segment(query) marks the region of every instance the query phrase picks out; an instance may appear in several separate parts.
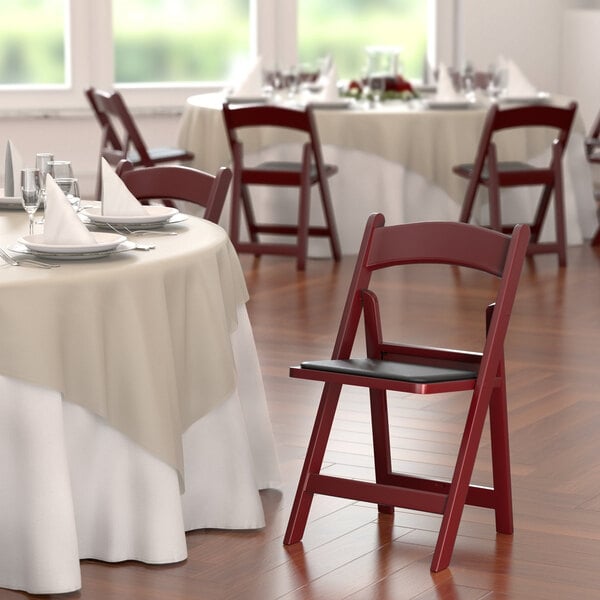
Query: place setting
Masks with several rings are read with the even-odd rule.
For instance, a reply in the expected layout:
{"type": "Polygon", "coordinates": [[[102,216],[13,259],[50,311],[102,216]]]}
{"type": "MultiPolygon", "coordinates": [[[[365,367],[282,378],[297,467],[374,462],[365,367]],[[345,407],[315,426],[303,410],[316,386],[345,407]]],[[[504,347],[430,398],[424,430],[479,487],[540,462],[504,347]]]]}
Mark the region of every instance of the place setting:
{"type": "Polygon", "coordinates": [[[91,206],[83,208],[79,214],[81,220],[86,224],[95,228],[108,230],[125,234],[140,235],[150,234],[155,235],[177,235],[177,231],[163,230],[168,225],[181,222],[187,219],[187,215],[180,212],[177,208],[160,205],[142,205],[110,166],[104,158],[101,163],[102,190],[100,206],[91,206]]]}
{"type": "MultiPolygon", "coordinates": [[[[128,240],[124,235],[114,232],[91,232],[79,218],[77,212],[59,185],[48,172],[43,185],[40,170],[36,168],[21,169],[22,205],[29,218],[29,234],[21,237],[7,249],[21,256],[16,258],[8,255],[14,261],[30,258],[52,260],[87,260],[106,257],[119,252],[124,252],[136,249],[136,244],[128,240]],[[40,205],[42,195],[45,195],[45,212],[42,233],[35,233],[35,215],[40,205]]],[[[46,266],[55,267],[60,265],[41,263],[37,266],[46,266]]]]}

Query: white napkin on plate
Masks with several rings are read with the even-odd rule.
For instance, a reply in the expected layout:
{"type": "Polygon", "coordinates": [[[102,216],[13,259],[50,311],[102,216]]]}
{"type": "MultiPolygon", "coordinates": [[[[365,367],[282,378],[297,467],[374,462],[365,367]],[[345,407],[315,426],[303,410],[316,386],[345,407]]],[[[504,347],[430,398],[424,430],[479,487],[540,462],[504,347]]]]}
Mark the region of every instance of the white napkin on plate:
{"type": "Polygon", "coordinates": [[[82,222],[74,211],[70,202],[51,176],[46,175],[46,200],[44,218],[44,230],[43,237],[45,243],[57,245],[92,245],[97,243],[95,238],[82,222]]]}
{"type": "Polygon", "coordinates": [[[4,183],[4,197],[13,197],[20,196],[20,172],[23,167],[23,163],[21,155],[15,147],[11,140],[7,141],[5,156],[4,183]]]}
{"type": "Polygon", "coordinates": [[[337,70],[334,64],[331,64],[326,74],[319,77],[319,82],[322,86],[322,90],[317,94],[315,99],[319,101],[330,102],[339,100],[339,92],[337,84],[338,83],[337,70]]]}
{"type": "Polygon", "coordinates": [[[505,64],[507,81],[506,90],[506,97],[531,97],[536,96],[538,90],[527,78],[515,62],[509,59],[505,64]]]}
{"type": "Polygon", "coordinates": [[[437,90],[434,99],[437,101],[454,101],[465,100],[464,96],[459,92],[456,91],[449,71],[445,64],[440,63],[438,67],[438,71],[437,90]]]}
{"type": "Polygon", "coordinates": [[[235,85],[230,97],[256,97],[262,95],[263,87],[263,63],[261,57],[257,57],[240,81],[235,85]]]}
{"type": "Polygon", "coordinates": [[[114,216],[134,216],[147,215],[148,213],[144,207],[130,191],[122,180],[111,167],[106,160],[102,158],[101,166],[102,188],[102,193],[101,198],[102,204],[101,215],[114,216]]]}

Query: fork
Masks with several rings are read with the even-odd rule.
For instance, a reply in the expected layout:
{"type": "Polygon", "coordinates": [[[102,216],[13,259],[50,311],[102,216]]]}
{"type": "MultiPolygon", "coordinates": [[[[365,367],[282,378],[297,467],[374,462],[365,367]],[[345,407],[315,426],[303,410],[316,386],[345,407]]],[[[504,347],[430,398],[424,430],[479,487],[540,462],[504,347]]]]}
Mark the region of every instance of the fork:
{"type": "Polygon", "coordinates": [[[105,223],[108,227],[117,233],[131,235],[177,235],[177,232],[171,231],[147,230],[132,230],[125,226],[121,224],[117,227],[109,223],[105,223]]]}
{"type": "Polygon", "coordinates": [[[8,263],[14,266],[24,266],[28,264],[41,268],[51,269],[53,268],[57,268],[61,265],[55,264],[50,264],[26,257],[15,259],[0,247],[0,256],[8,263]]]}

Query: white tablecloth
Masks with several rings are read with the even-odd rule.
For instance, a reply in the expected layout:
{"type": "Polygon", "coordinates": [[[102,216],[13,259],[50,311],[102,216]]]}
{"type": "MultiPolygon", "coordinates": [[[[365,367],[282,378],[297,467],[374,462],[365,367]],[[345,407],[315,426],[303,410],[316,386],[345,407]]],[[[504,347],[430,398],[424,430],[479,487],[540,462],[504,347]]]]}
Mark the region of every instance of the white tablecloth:
{"type": "MultiPolygon", "coordinates": [[[[229,337],[237,375],[234,389],[209,412],[181,432],[185,491],[182,495],[177,468],[142,447],[76,398],[66,399],[61,392],[0,374],[0,557],[0,586],[35,593],[58,593],[76,590],[81,586],[79,559],[92,558],[109,561],[138,560],[149,563],[171,563],[186,559],[185,531],[201,528],[258,528],[264,526],[264,515],[258,490],[279,485],[279,472],[256,349],[244,302],[237,306],[237,327],[229,337]]],[[[31,286],[40,276],[37,270],[6,266],[0,267],[0,277],[32,277],[31,286]]],[[[83,263],[61,268],[83,278],[91,266],[83,263]]],[[[8,240],[7,221],[15,218],[0,215],[3,244],[8,240]]],[[[85,356],[79,362],[63,368],[84,369],[85,356]]],[[[145,258],[139,269],[150,268],[145,258]]],[[[190,234],[182,230],[180,241],[190,234]]],[[[45,278],[61,269],[45,272],[45,278]]],[[[36,344],[35,337],[23,343],[36,344]]],[[[151,241],[161,244],[158,236],[151,241]]]]}
{"type": "MultiPolygon", "coordinates": [[[[485,108],[462,110],[428,110],[408,107],[404,104],[392,104],[376,110],[320,110],[316,114],[325,160],[339,166],[339,173],[329,180],[343,254],[357,253],[367,216],[373,212],[383,212],[389,224],[425,220],[457,220],[466,186],[466,182],[451,172],[454,165],[473,160],[486,112],[485,108]]],[[[186,104],[179,130],[179,144],[195,153],[194,166],[213,172],[230,161],[220,107],[223,99],[218,93],[191,96],[186,104]]],[[[592,179],[583,150],[584,127],[578,116],[564,161],[567,238],[569,244],[575,245],[592,236],[596,226],[592,179]]],[[[295,220],[295,202],[280,200],[297,198],[294,190],[274,191],[253,188],[257,217],[285,222],[295,220]]],[[[247,139],[245,144],[251,160],[291,158],[298,155],[291,142],[268,132],[247,139]]],[[[505,219],[513,222],[532,220],[537,199],[536,189],[519,189],[502,192],[505,199],[505,219]]],[[[511,151],[511,156],[543,162],[550,156],[541,139],[536,134],[528,137],[507,137],[502,150],[511,151]]],[[[309,253],[313,255],[329,254],[325,240],[311,239],[309,253]]],[[[542,236],[543,240],[554,238],[554,215],[549,214],[542,236]]],[[[322,223],[321,213],[315,196],[311,213],[314,223],[322,223]]],[[[487,219],[486,198],[482,195],[478,217],[483,224],[487,219]]],[[[228,212],[225,208],[222,225],[226,226],[228,212]]]]}

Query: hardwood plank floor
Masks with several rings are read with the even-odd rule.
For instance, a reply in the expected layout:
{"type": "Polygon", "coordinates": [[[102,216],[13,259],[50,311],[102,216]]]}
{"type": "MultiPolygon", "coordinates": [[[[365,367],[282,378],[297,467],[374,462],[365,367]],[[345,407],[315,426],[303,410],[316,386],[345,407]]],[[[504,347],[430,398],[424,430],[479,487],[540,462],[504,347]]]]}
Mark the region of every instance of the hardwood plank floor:
{"type": "MultiPolygon", "coordinates": [[[[284,548],[282,538],[319,395],[320,385],[288,378],[288,367],[306,358],[326,358],[330,353],[354,259],[346,256],[339,266],[328,260],[309,260],[305,274],[296,272],[292,259],[280,257],[241,257],[251,295],[249,310],[258,347],[283,476],[283,490],[262,492],[268,524],[263,531],[199,531],[188,534],[189,559],[178,565],[154,567],[132,562],[112,565],[87,560],[82,563],[83,591],[59,598],[171,600],[313,600],[398,600],[531,600],[600,598],[600,571],[596,566],[600,552],[600,401],[598,367],[600,359],[600,251],[586,246],[568,248],[568,268],[559,270],[555,256],[538,256],[526,263],[506,345],[515,515],[515,535],[496,535],[491,511],[466,508],[450,568],[435,575],[428,570],[440,520],[439,516],[403,510],[382,517],[368,504],[317,496],[302,544],[284,548]]],[[[441,330],[448,328],[457,345],[476,345],[483,335],[482,307],[490,285],[456,270],[444,277],[433,268],[401,275],[401,287],[388,278],[380,279],[383,298],[399,297],[392,308],[383,312],[386,327],[399,328],[414,341],[442,342],[441,330]],[[474,291],[462,293],[457,303],[442,304],[443,291],[464,284],[474,284],[474,291]],[[458,316],[469,317],[468,328],[454,326],[458,316]],[[417,293],[418,301],[410,303],[410,294],[417,293]]],[[[390,405],[395,467],[414,473],[449,477],[462,427],[465,397],[457,394],[416,399],[396,395],[390,405]]],[[[362,391],[345,390],[326,460],[329,473],[369,478],[371,474],[367,404],[362,391]]],[[[476,482],[489,483],[489,440],[484,437],[475,475],[476,482]]],[[[27,597],[22,593],[0,590],[0,600],[27,597]]]]}

